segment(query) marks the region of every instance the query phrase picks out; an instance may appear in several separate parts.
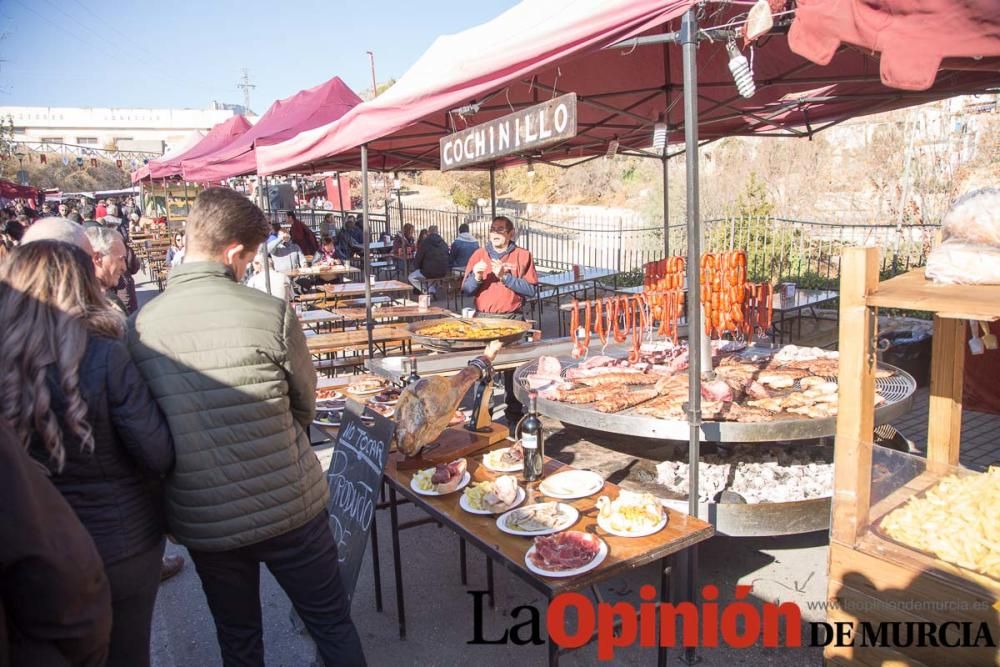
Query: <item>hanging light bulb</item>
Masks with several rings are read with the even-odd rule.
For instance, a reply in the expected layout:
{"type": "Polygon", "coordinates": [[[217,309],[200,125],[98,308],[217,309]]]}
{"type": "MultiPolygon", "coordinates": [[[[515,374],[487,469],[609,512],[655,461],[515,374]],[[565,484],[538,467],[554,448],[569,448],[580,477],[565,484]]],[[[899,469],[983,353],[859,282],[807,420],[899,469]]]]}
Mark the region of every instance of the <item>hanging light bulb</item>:
{"type": "Polygon", "coordinates": [[[749,64],[745,56],[743,56],[740,52],[734,40],[727,43],[727,50],[730,57],[729,64],[729,68],[734,78],[739,94],[745,98],[751,98],[755,92],[755,84],[749,64]]]}
{"type": "Polygon", "coordinates": [[[654,124],[652,147],[657,151],[661,151],[665,148],[667,141],[668,128],[665,122],[660,121],[654,124]]]}
{"type": "Polygon", "coordinates": [[[609,142],[607,151],[606,156],[607,159],[613,159],[616,155],[620,145],[618,140],[616,139],[609,142]]]}

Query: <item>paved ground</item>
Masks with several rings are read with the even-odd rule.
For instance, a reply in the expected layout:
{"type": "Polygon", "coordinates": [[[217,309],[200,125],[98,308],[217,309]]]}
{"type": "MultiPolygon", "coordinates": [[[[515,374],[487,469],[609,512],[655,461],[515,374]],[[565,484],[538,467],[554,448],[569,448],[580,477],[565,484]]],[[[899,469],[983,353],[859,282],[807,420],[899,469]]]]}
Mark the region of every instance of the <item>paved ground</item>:
{"type": "MultiPolygon", "coordinates": [[[[371,665],[472,665],[544,664],[545,646],[471,646],[473,603],[468,591],[485,589],[484,557],[470,548],[469,588],[463,588],[459,582],[458,539],[448,531],[429,524],[402,533],[408,639],[398,639],[387,516],[379,516],[384,611],[375,612],[370,549],[363,566],[352,611],[371,665]]],[[[718,585],[724,599],[730,597],[736,583],[753,585],[757,600],[799,602],[805,620],[823,620],[824,612],[809,605],[825,599],[827,548],[826,533],[777,538],[714,538],[700,548],[701,581],[718,585]]],[[[194,568],[189,563],[179,576],[161,585],[153,627],[153,666],[160,667],[221,664],[212,623],[194,568]]],[[[264,616],[267,665],[278,666],[310,665],[314,656],[310,640],[291,626],[287,599],[266,570],[262,573],[261,598],[264,616]]],[[[705,665],[820,665],[822,655],[817,649],[775,650],[753,647],[747,650],[709,649],[699,651],[705,665]]],[[[493,639],[514,623],[510,614],[517,605],[545,605],[538,594],[501,568],[496,569],[497,609],[485,611],[486,636],[493,639]]],[[[963,464],[979,468],[1000,458],[1000,446],[993,435],[1000,426],[1000,417],[967,412],[963,421],[963,464]]],[[[600,589],[608,601],[637,600],[639,585],[658,580],[654,565],[609,582],[600,589]]],[[[895,425],[920,447],[926,437],[926,390],[916,398],[914,411],[895,425]]],[[[633,648],[619,652],[614,663],[626,665],[651,665],[655,657],[651,652],[633,648]]],[[[598,665],[595,648],[589,647],[562,659],[565,665],[598,665]]],[[[412,505],[401,508],[401,521],[419,516],[412,505]]],[[[156,294],[155,286],[146,285],[139,299],[144,302],[156,294]]],[[[184,554],[184,548],[169,544],[168,552],[184,554]]],[[[328,460],[328,452],[320,452],[321,459],[328,460]]],[[[678,664],[675,650],[670,664],[678,664]]],[[[544,322],[547,333],[554,322],[544,322]]]]}

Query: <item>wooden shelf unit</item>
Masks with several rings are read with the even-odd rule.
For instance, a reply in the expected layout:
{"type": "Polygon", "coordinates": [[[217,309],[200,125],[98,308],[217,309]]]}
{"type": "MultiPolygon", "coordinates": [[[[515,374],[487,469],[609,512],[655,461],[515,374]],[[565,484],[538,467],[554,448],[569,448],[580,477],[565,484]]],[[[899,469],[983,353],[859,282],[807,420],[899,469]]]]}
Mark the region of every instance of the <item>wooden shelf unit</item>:
{"type": "MultiPolygon", "coordinates": [[[[872,523],[914,494],[930,487],[959,464],[963,377],[966,339],[965,318],[991,321],[1000,318],[1000,286],[936,285],[925,279],[922,268],[880,283],[878,279],[879,251],[876,247],[844,249],[841,264],[840,317],[840,392],[834,460],[835,470],[829,562],[828,600],[834,603],[828,612],[828,622],[845,621],[871,623],[901,621],[990,623],[991,629],[998,628],[1000,609],[993,607],[1000,598],[1000,582],[880,537],[870,530],[872,523]],[[879,307],[934,312],[928,436],[927,470],[891,496],[872,506],[871,490],[874,416],[874,361],[879,307]],[[950,609],[939,609],[941,603],[954,603],[950,609]]],[[[996,665],[997,649],[852,647],[830,647],[824,653],[829,665],[881,665],[886,663],[912,665],[996,665]]]]}

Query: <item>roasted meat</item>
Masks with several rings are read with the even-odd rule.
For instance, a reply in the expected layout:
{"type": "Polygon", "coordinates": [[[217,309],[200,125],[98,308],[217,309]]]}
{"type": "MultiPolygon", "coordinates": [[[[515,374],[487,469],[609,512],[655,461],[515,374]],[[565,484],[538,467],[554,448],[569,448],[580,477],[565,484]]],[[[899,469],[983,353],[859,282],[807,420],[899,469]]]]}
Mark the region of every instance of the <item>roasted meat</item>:
{"type": "MultiPolygon", "coordinates": [[[[451,377],[437,376],[426,377],[409,386],[402,392],[396,407],[397,424],[396,439],[398,449],[407,456],[416,456],[424,446],[431,443],[442,433],[454,416],[459,405],[468,391],[481,375],[480,368],[470,365],[451,377]]],[[[482,358],[491,363],[502,346],[499,341],[492,341],[485,350],[482,358]]]]}
{"type": "Polygon", "coordinates": [[[655,398],[660,394],[656,389],[644,389],[635,391],[619,391],[608,397],[596,402],[594,406],[596,410],[607,413],[612,413],[636,406],[655,398]]]}
{"type": "Polygon", "coordinates": [[[579,531],[568,531],[546,536],[542,536],[534,538],[534,550],[531,555],[532,563],[541,569],[553,571],[571,570],[585,566],[596,557],[600,549],[601,543],[599,538],[592,534],[579,531]]]}
{"type": "Polygon", "coordinates": [[[576,381],[588,386],[615,385],[638,385],[655,384],[660,378],[660,376],[642,373],[612,373],[597,376],[581,378],[576,381]]]}

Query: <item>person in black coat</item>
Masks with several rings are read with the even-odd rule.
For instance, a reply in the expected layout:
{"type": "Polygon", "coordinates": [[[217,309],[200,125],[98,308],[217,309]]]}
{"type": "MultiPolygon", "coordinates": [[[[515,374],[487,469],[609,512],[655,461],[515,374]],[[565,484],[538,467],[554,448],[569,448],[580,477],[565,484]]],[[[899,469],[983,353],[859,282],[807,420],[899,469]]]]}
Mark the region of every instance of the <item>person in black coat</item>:
{"type": "Polygon", "coordinates": [[[408,280],[419,292],[425,292],[425,280],[443,278],[450,274],[450,250],[448,245],[439,234],[437,225],[433,225],[428,228],[427,236],[418,245],[414,263],[416,270],[409,275],[408,280]]]}
{"type": "Polygon", "coordinates": [[[90,536],[66,501],[50,482],[44,468],[28,456],[14,431],[6,421],[0,419],[0,667],[27,665],[99,667],[105,665],[111,628],[111,596],[102,561],[90,536]]]}
{"type": "Polygon", "coordinates": [[[165,531],[158,482],[173,467],[173,445],[167,423],[132,361],[123,339],[124,318],[110,306],[97,280],[91,258],[81,249],[59,241],[30,241],[16,249],[0,267],[0,278],[8,287],[0,297],[0,318],[7,326],[5,345],[0,348],[0,374],[4,395],[0,408],[33,457],[48,468],[55,484],[93,538],[110,582],[113,618],[108,665],[148,666],[150,629],[160,575],[165,531]],[[40,390],[39,379],[44,379],[45,391],[40,390]]]}

